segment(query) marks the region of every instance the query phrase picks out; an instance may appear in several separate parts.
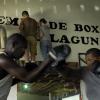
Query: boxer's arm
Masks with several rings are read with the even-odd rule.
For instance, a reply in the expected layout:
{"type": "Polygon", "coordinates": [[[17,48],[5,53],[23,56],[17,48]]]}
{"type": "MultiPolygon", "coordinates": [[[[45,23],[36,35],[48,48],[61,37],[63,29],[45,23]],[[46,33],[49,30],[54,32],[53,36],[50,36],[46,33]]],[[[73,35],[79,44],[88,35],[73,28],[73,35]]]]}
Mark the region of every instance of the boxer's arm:
{"type": "Polygon", "coordinates": [[[35,81],[34,80],[39,73],[44,69],[50,60],[49,57],[46,61],[45,59],[45,63],[44,61],[40,66],[29,72],[24,68],[19,66],[15,61],[11,60],[8,58],[4,56],[0,56],[0,67],[4,69],[6,71],[13,76],[17,77],[15,78],[22,80],[20,81],[29,82],[35,81]]]}
{"type": "Polygon", "coordinates": [[[68,66],[67,66],[65,61],[60,61],[62,62],[59,62],[57,66],[56,65],[56,69],[65,77],[68,77],[77,79],[81,79],[82,78],[81,74],[82,76],[82,72],[84,69],[85,68],[73,69],[68,66]]]}
{"type": "Polygon", "coordinates": [[[57,46],[54,48],[52,50],[49,54],[48,58],[43,61],[40,65],[40,66],[29,72],[24,68],[19,66],[16,62],[7,56],[5,55],[0,55],[0,67],[4,69],[6,71],[13,76],[17,77],[16,78],[21,80],[25,82],[32,82],[35,78],[36,80],[36,78],[39,74],[40,73],[46,68],[49,63],[54,61],[56,63],[55,65],[59,64],[57,63],[63,60],[65,60],[66,57],[68,57],[71,51],[71,48],[67,45],[59,45],[61,46],[57,46]]]}

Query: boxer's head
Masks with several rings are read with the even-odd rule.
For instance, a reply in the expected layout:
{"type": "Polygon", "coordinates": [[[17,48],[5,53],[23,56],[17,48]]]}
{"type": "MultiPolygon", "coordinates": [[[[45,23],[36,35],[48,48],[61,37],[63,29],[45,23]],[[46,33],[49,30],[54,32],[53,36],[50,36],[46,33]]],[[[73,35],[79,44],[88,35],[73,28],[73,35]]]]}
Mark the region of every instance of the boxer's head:
{"type": "Polygon", "coordinates": [[[88,49],[86,53],[86,62],[88,67],[91,67],[94,62],[96,61],[100,61],[100,49],[96,48],[90,48],[92,49],[88,49]]]}
{"type": "Polygon", "coordinates": [[[24,54],[25,52],[26,47],[27,49],[27,42],[25,38],[21,35],[17,33],[16,33],[12,35],[7,39],[6,48],[5,46],[5,51],[8,55],[9,57],[17,59],[21,58],[24,54]]]}

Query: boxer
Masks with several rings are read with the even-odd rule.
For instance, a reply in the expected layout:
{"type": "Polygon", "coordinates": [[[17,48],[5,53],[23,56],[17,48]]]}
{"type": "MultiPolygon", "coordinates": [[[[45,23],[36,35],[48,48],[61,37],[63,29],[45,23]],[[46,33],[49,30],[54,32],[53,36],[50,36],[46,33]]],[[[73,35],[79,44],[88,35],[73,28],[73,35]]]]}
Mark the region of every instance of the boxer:
{"type": "Polygon", "coordinates": [[[13,34],[8,38],[6,43],[5,50],[1,53],[0,54],[0,100],[7,100],[7,97],[11,88],[12,82],[14,78],[18,79],[24,82],[28,82],[29,83],[34,81],[34,80],[39,74],[40,73],[47,67],[48,63],[55,62],[53,61],[58,62],[65,59],[70,53],[70,49],[71,50],[69,46],[67,45],[61,45],[54,48],[49,54],[48,58],[44,61],[42,62],[40,66],[39,66],[34,69],[34,68],[29,71],[26,67],[21,67],[16,61],[20,59],[24,54],[27,47],[27,42],[25,38],[20,34],[16,33],[13,34]]]}

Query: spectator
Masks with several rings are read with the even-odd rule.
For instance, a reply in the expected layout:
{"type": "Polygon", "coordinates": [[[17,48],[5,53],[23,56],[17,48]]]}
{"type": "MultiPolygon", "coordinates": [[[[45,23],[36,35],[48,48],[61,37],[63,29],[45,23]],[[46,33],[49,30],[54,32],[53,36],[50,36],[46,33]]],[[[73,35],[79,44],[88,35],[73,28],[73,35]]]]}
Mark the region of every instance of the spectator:
{"type": "Polygon", "coordinates": [[[13,81],[15,78],[21,81],[31,83],[29,82],[33,82],[37,77],[41,71],[43,71],[46,67],[47,62],[46,61],[40,65],[40,68],[39,66],[35,69],[32,67],[30,71],[29,68],[30,66],[27,65],[27,69],[25,66],[21,67],[16,61],[20,59],[24,54],[27,47],[27,42],[25,38],[20,34],[14,34],[10,36],[7,40],[6,46],[4,52],[0,53],[0,100],[7,100],[7,97],[11,88],[13,81]]]}
{"type": "Polygon", "coordinates": [[[39,22],[40,26],[40,47],[42,54],[45,60],[47,58],[48,52],[52,49],[52,45],[50,35],[50,29],[47,23],[46,19],[42,18],[42,20],[41,18],[39,22]]]}
{"type": "Polygon", "coordinates": [[[19,27],[21,34],[27,39],[28,43],[28,48],[26,54],[26,61],[27,63],[30,59],[31,62],[35,62],[36,61],[37,49],[37,40],[38,28],[38,24],[36,20],[30,17],[28,12],[27,11],[23,11],[22,13],[22,17],[19,27]]]}

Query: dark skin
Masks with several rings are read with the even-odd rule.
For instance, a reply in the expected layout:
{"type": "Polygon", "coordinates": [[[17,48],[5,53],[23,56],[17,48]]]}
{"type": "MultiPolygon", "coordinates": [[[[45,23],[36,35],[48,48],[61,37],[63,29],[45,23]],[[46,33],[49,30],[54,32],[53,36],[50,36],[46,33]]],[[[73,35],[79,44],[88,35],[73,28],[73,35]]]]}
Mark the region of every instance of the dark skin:
{"type": "Polygon", "coordinates": [[[10,74],[20,80],[26,82],[30,82],[34,81],[34,78],[47,66],[45,66],[48,62],[49,59],[47,59],[44,63],[40,64],[42,65],[33,70],[29,73],[25,68],[19,66],[16,62],[11,59],[10,59],[6,56],[2,55],[4,56],[0,56],[0,67],[2,68],[10,74]]]}
{"type": "Polygon", "coordinates": [[[26,48],[25,49],[21,43],[19,45],[17,42],[17,45],[12,45],[12,43],[7,47],[6,46],[5,51],[7,55],[3,54],[0,54],[0,69],[3,69],[4,70],[11,75],[15,77],[15,78],[24,82],[28,82],[29,83],[34,81],[34,80],[39,74],[40,73],[45,69],[47,64],[49,63],[51,58],[46,59],[40,66],[34,69],[29,72],[30,71],[26,71],[28,70],[24,68],[26,67],[22,67],[18,64],[17,64],[15,60],[12,59],[17,59],[15,58],[19,59],[24,55],[26,48]],[[10,46],[11,45],[13,46],[10,46]]]}

